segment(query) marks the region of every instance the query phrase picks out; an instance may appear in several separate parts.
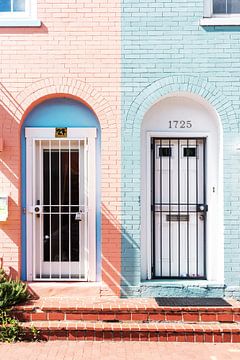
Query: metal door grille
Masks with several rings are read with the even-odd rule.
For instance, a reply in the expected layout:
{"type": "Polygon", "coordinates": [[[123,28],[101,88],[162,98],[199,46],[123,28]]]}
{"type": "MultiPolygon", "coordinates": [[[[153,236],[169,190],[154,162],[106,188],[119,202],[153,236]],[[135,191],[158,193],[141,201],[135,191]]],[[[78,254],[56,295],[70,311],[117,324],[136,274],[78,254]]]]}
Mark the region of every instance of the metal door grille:
{"type": "Polygon", "coordinates": [[[33,191],[33,218],[34,256],[35,278],[39,280],[43,279],[68,280],[85,279],[87,271],[87,260],[88,256],[87,251],[88,246],[87,221],[87,151],[86,140],[34,140],[33,155],[34,162],[32,171],[33,191]]]}
{"type": "Polygon", "coordinates": [[[152,164],[152,203],[151,207],[152,215],[152,278],[165,278],[206,279],[206,218],[207,212],[205,179],[206,177],[205,167],[206,151],[206,138],[152,138],[151,142],[152,164]]]}

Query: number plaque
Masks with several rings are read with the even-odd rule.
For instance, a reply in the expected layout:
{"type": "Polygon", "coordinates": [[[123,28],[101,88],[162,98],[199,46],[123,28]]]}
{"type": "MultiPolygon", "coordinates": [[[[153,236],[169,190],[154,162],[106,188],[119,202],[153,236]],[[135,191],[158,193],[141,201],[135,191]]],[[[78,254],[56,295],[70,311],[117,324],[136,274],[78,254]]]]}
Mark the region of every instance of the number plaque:
{"type": "Polygon", "coordinates": [[[66,138],[67,136],[67,128],[56,128],[55,131],[55,138],[66,138]]]}
{"type": "Polygon", "coordinates": [[[169,121],[169,127],[170,129],[175,128],[181,128],[179,129],[187,128],[191,128],[193,126],[191,120],[183,121],[185,120],[176,121],[178,120],[171,120],[173,121],[169,121]]]}

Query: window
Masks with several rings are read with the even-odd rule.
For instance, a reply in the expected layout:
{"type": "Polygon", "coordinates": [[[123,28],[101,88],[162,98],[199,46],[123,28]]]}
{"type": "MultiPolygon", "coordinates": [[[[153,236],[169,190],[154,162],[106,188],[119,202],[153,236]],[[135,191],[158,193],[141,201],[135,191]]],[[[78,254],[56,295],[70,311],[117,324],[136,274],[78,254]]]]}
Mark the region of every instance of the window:
{"type": "Polygon", "coordinates": [[[159,157],[171,157],[172,155],[172,148],[170,147],[159,147],[159,157]]]}
{"type": "Polygon", "coordinates": [[[184,147],[183,150],[183,156],[186,157],[196,157],[196,147],[184,147]]]}
{"type": "Polygon", "coordinates": [[[203,0],[204,4],[204,14],[203,19],[200,20],[200,25],[206,26],[217,25],[240,25],[240,0],[203,0]]]}
{"type": "Polygon", "coordinates": [[[213,0],[213,15],[220,15],[236,14],[240,14],[240,1],[238,0],[213,0]]]}
{"type": "Polygon", "coordinates": [[[40,26],[40,22],[37,19],[37,0],[0,0],[0,26],[40,26]]]}
{"type": "Polygon", "coordinates": [[[29,1],[25,0],[0,0],[0,13],[1,17],[8,17],[12,16],[17,17],[28,16],[29,14],[29,5],[30,5],[29,1]]]}

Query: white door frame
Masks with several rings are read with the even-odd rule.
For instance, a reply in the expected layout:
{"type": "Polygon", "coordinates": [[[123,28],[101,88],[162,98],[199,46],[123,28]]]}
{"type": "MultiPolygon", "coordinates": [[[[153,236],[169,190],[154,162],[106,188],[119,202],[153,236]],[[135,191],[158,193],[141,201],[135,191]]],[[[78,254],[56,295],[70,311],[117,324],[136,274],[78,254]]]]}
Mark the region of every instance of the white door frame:
{"type": "Polygon", "coordinates": [[[142,177],[143,185],[143,191],[145,192],[146,206],[142,203],[141,213],[142,217],[141,226],[141,237],[142,257],[143,265],[147,271],[147,280],[152,279],[151,270],[151,251],[152,245],[151,222],[151,189],[152,185],[151,180],[151,137],[170,138],[177,138],[182,137],[191,138],[206,138],[206,202],[208,205],[208,211],[206,229],[206,271],[207,280],[211,280],[220,282],[223,281],[223,272],[221,266],[223,266],[223,245],[223,234],[221,230],[223,222],[223,208],[222,210],[223,201],[221,187],[219,184],[218,174],[213,173],[211,165],[212,161],[217,161],[221,160],[221,153],[220,155],[220,159],[215,159],[211,153],[211,149],[214,144],[211,133],[202,132],[182,132],[178,131],[172,132],[152,131],[148,131],[145,133],[146,169],[146,176],[142,177]],[[213,261],[216,255],[219,257],[219,263],[217,267],[213,261]]]}
{"type": "MultiPolygon", "coordinates": [[[[35,179],[31,179],[32,174],[36,175],[32,168],[34,165],[35,140],[83,140],[87,139],[88,143],[87,147],[88,155],[88,159],[87,176],[88,180],[87,189],[87,195],[88,201],[87,205],[88,211],[88,223],[87,227],[88,237],[88,267],[86,277],[86,281],[96,281],[96,142],[97,132],[96,128],[67,128],[68,133],[66,138],[55,138],[55,128],[25,128],[26,146],[26,224],[27,246],[27,280],[31,281],[35,280],[39,281],[41,279],[35,279],[35,271],[34,267],[35,261],[34,241],[35,237],[35,231],[33,231],[33,224],[35,215],[32,211],[34,189],[31,187],[35,179]]],[[[64,279],[51,279],[54,281],[64,281],[64,279]]]]}

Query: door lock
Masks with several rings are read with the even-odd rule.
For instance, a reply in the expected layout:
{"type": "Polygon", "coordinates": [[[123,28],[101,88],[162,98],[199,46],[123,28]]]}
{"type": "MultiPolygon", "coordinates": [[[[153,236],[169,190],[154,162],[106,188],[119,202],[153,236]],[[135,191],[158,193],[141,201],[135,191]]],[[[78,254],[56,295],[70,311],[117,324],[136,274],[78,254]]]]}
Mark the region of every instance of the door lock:
{"type": "Polygon", "coordinates": [[[38,200],[37,199],[36,204],[34,207],[34,213],[38,216],[36,217],[40,217],[41,210],[40,201],[40,200],[38,200]]]}
{"type": "Polygon", "coordinates": [[[200,212],[207,212],[208,210],[208,205],[204,204],[198,204],[197,207],[197,211],[200,212]]]}
{"type": "Polygon", "coordinates": [[[41,207],[40,202],[41,201],[37,200],[37,204],[33,207],[33,211],[37,217],[40,217],[40,215],[42,211],[42,205],[41,207]]]}
{"type": "Polygon", "coordinates": [[[78,221],[82,221],[83,212],[81,211],[75,214],[75,220],[78,221]]]}

